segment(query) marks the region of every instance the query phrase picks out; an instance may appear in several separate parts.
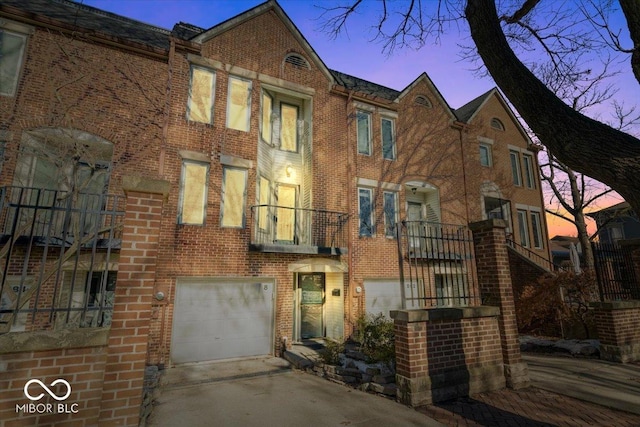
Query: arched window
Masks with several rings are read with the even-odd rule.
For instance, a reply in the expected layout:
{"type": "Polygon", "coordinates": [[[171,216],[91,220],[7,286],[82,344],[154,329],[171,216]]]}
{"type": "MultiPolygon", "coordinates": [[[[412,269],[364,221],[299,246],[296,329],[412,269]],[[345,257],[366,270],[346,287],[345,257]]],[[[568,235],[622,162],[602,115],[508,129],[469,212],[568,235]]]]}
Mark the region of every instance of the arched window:
{"type": "Polygon", "coordinates": [[[491,127],[497,130],[504,131],[505,129],[504,124],[497,118],[492,118],[491,121],[491,127]]]}
{"type": "Polygon", "coordinates": [[[292,65],[299,68],[310,69],[310,66],[307,60],[301,55],[297,53],[290,53],[286,55],[284,62],[292,65]]]}
{"type": "Polygon", "coordinates": [[[422,95],[418,95],[415,99],[415,103],[424,107],[430,108],[432,107],[432,103],[431,102],[426,96],[422,95]]]}

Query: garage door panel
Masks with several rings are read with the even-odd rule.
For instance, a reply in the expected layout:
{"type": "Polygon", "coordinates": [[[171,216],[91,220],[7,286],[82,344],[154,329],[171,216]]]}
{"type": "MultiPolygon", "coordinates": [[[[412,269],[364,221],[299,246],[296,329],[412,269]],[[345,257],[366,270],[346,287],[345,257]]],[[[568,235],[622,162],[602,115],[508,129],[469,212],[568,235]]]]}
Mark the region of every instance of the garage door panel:
{"type": "Polygon", "coordinates": [[[270,354],[272,350],[273,308],[273,296],[274,286],[272,282],[220,282],[213,280],[203,282],[177,282],[171,357],[174,364],[270,354]]]}
{"type": "Polygon", "coordinates": [[[390,310],[398,310],[402,309],[402,298],[400,284],[396,281],[364,280],[365,292],[365,299],[366,313],[376,315],[382,312],[385,316],[389,317],[390,310]]]}

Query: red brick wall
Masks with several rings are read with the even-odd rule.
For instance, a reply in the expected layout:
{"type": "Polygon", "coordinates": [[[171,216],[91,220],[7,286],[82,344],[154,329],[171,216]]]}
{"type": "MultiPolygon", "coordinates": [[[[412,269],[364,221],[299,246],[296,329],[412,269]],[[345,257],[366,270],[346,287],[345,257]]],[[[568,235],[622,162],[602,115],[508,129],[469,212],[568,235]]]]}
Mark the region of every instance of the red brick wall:
{"type": "Polygon", "coordinates": [[[624,302],[612,302],[594,303],[595,321],[601,346],[601,358],[614,361],[624,362],[640,360],[640,302],[636,301],[626,301],[624,302]]]}
{"type": "MultiPolygon", "coordinates": [[[[101,404],[102,382],[107,356],[107,348],[103,347],[94,347],[25,352],[0,355],[0,390],[0,418],[4,427],[63,426],[96,425],[101,404]],[[53,413],[30,413],[16,412],[16,405],[32,403],[24,394],[24,385],[31,379],[38,379],[48,386],[55,380],[60,378],[67,380],[72,388],[70,396],[63,402],[56,401],[47,394],[42,399],[32,402],[38,404],[51,404],[53,413]],[[66,410],[77,410],[77,413],[58,413],[58,403],[66,403],[66,410]]],[[[33,397],[44,392],[36,383],[29,387],[29,392],[33,397]]],[[[59,385],[57,390],[53,387],[57,395],[63,395],[67,389],[59,385]]]]}

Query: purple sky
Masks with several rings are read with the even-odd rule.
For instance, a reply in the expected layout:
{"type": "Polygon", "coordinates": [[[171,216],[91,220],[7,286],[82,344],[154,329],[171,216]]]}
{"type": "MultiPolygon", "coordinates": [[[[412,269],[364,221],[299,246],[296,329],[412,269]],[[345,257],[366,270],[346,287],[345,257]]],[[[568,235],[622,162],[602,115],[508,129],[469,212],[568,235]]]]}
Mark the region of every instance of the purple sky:
{"type": "MultiPolygon", "coordinates": [[[[452,108],[458,108],[496,85],[489,77],[480,78],[473,73],[474,64],[460,57],[460,45],[471,46],[465,21],[459,23],[460,29],[453,28],[447,31],[437,44],[427,44],[419,50],[403,49],[397,50],[390,56],[382,52],[382,45],[371,41],[375,35],[372,27],[377,21],[380,11],[378,1],[367,0],[363,9],[348,22],[347,33],[333,39],[319,29],[320,23],[319,18],[323,11],[318,5],[329,7],[337,0],[278,0],[281,6],[328,67],[401,91],[423,72],[427,73],[452,108]]],[[[85,4],[170,30],[176,22],[181,21],[208,28],[262,3],[262,0],[76,0],[85,4]]],[[[623,73],[612,82],[620,89],[616,99],[628,106],[634,105],[640,97],[640,87],[631,74],[628,59],[620,64],[623,73]]],[[[613,20],[622,27],[623,41],[628,31],[623,26],[623,16],[619,12],[613,20]]],[[[605,120],[610,118],[608,109],[604,107],[592,113],[605,120]]],[[[558,228],[567,223],[559,222],[548,216],[550,228],[558,228]]],[[[575,229],[570,227],[557,232],[575,235],[575,229]]],[[[603,207],[620,201],[616,199],[598,205],[603,207]]],[[[556,234],[552,229],[550,235],[556,234]]]]}

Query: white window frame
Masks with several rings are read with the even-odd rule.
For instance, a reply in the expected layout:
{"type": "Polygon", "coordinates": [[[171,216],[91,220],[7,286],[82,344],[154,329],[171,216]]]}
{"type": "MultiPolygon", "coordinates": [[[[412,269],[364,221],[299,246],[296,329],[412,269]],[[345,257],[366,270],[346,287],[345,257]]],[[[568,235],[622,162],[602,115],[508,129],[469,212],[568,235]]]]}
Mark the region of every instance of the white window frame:
{"type": "Polygon", "coordinates": [[[511,167],[512,176],[515,186],[522,187],[522,177],[520,165],[520,156],[518,151],[510,150],[509,152],[511,167]]]}
{"type": "Polygon", "coordinates": [[[263,89],[261,96],[261,106],[260,117],[261,121],[260,126],[260,136],[263,142],[269,145],[272,145],[273,139],[273,123],[272,119],[273,115],[274,97],[263,89]],[[266,106],[265,100],[269,99],[270,106],[266,106]]]}
{"type": "Polygon", "coordinates": [[[380,122],[381,128],[381,132],[382,154],[384,159],[389,160],[396,160],[396,140],[395,119],[387,117],[382,117],[380,122]],[[389,121],[391,128],[391,141],[389,141],[390,146],[391,150],[390,157],[385,154],[385,142],[384,123],[389,121]]]}
{"type": "MultiPolygon", "coordinates": [[[[11,83],[6,87],[0,87],[0,96],[5,96],[12,97],[16,95],[25,56],[28,35],[23,33],[7,30],[9,29],[3,28],[9,25],[4,25],[0,19],[0,38],[3,32],[22,39],[20,50],[16,62],[12,68],[6,73],[7,79],[11,83]]],[[[0,67],[0,73],[3,71],[0,67]]]]}
{"type": "Polygon", "coordinates": [[[524,172],[524,179],[526,187],[530,189],[536,189],[535,183],[534,174],[534,166],[533,155],[524,153],[522,155],[523,160],[524,172]]]}
{"type": "Polygon", "coordinates": [[[397,236],[396,235],[395,228],[398,222],[399,207],[398,200],[398,193],[394,191],[383,191],[383,208],[385,228],[385,236],[393,238],[397,236]],[[391,219],[388,213],[388,196],[392,196],[392,202],[391,200],[393,211],[391,219]]]}
{"type": "Polygon", "coordinates": [[[226,126],[227,128],[245,132],[250,132],[251,104],[252,82],[253,81],[246,79],[235,76],[229,76],[227,97],[226,120],[226,126]],[[244,126],[232,127],[231,118],[232,99],[233,99],[232,93],[234,81],[238,81],[248,83],[246,98],[247,99],[245,109],[246,107],[244,126]]]}
{"type": "MultiPolygon", "coordinates": [[[[246,223],[246,214],[245,212],[246,206],[248,173],[247,169],[229,166],[223,166],[220,211],[220,228],[244,228],[246,223]],[[244,175],[242,202],[240,207],[241,219],[240,224],[232,224],[225,223],[226,197],[227,177],[228,171],[241,171],[244,175]]],[[[238,205],[233,207],[237,209],[238,205]]]]}
{"type": "Polygon", "coordinates": [[[373,214],[374,208],[373,188],[357,187],[358,193],[358,219],[359,228],[358,232],[360,237],[372,237],[375,235],[374,216],[373,214]],[[365,193],[368,194],[370,211],[369,209],[369,221],[370,229],[369,233],[363,233],[363,214],[365,214],[362,210],[361,197],[361,193],[365,193]]]}
{"type": "Polygon", "coordinates": [[[372,125],[371,127],[372,113],[362,110],[357,110],[356,115],[356,123],[357,143],[358,153],[364,155],[371,155],[372,125]],[[361,143],[360,120],[366,117],[367,123],[367,130],[366,141],[363,141],[363,144],[366,143],[366,151],[363,146],[361,150],[361,143]]]}
{"type": "Polygon", "coordinates": [[[531,211],[530,214],[533,234],[532,238],[533,242],[533,246],[537,249],[542,249],[544,246],[543,240],[543,236],[541,222],[541,216],[540,212],[535,211],[531,211]]]}
{"type": "Polygon", "coordinates": [[[182,162],[179,196],[177,223],[183,225],[205,225],[206,221],[206,212],[208,193],[208,189],[210,165],[205,162],[184,158],[182,162]],[[202,190],[202,199],[200,202],[202,210],[201,219],[200,221],[189,221],[185,220],[185,195],[186,189],[192,187],[193,183],[189,184],[187,181],[187,171],[188,165],[192,165],[205,168],[205,178],[204,187],[202,190]]]}
{"type": "Polygon", "coordinates": [[[215,95],[216,79],[216,73],[208,68],[195,65],[192,64],[190,71],[190,78],[187,111],[187,120],[202,123],[209,124],[213,123],[215,95]],[[194,103],[193,92],[193,87],[194,75],[196,71],[208,73],[212,76],[212,84],[209,93],[210,103],[209,101],[208,120],[201,120],[193,115],[192,112],[194,103]]]}
{"type": "Polygon", "coordinates": [[[530,240],[528,222],[528,216],[526,210],[517,209],[518,226],[518,230],[520,235],[520,243],[522,247],[529,248],[530,246],[530,240]]]}
{"type": "Polygon", "coordinates": [[[491,144],[481,142],[479,145],[480,158],[480,162],[481,166],[488,167],[492,167],[493,164],[492,159],[492,149],[491,144]],[[487,160],[487,164],[484,164],[482,160],[483,159],[482,154],[482,149],[486,150],[487,155],[486,156],[487,160]]]}

